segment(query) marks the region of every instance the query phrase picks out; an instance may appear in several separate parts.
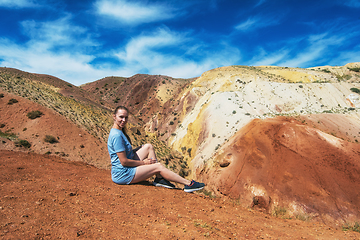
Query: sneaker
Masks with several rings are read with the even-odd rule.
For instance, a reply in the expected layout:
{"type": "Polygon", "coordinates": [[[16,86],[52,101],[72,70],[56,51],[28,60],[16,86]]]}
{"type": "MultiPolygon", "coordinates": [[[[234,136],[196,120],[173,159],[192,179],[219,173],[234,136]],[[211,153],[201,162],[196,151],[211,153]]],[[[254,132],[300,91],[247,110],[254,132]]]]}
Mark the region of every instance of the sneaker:
{"type": "Polygon", "coordinates": [[[200,183],[193,180],[192,180],[190,185],[185,185],[184,190],[186,192],[191,192],[203,189],[205,186],[205,184],[204,183],[200,183]]]}
{"type": "Polygon", "coordinates": [[[153,182],[153,185],[159,187],[163,187],[172,189],[175,188],[175,185],[171,183],[167,180],[163,178],[157,178],[157,176],[153,182]]]}

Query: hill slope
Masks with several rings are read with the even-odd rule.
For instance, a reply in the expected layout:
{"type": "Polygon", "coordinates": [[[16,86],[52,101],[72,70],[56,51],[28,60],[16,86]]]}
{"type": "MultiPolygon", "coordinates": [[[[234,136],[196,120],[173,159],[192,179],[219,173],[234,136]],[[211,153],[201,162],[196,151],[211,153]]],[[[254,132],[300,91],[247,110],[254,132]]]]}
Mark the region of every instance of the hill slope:
{"type": "MultiPolygon", "coordinates": [[[[83,161],[94,164],[99,167],[105,168],[109,168],[109,158],[106,149],[106,143],[109,130],[112,125],[112,110],[105,107],[95,95],[55,77],[44,75],[23,72],[19,70],[8,68],[0,68],[0,93],[5,97],[1,100],[2,108],[8,112],[0,116],[0,124],[4,125],[1,131],[6,132],[5,139],[12,132],[17,139],[18,138],[27,140],[34,145],[34,140],[38,144],[34,147],[29,150],[41,153],[48,152],[70,156],[66,159],[79,160],[78,157],[73,159],[72,156],[78,155],[79,150],[77,149],[82,144],[81,151],[85,154],[80,154],[83,161]],[[84,132],[95,137],[87,140],[98,143],[94,149],[101,149],[101,152],[95,153],[90,147],[85,146],[83,137],[80,141],[76,138],[70,138],[66,136],[75,135],[71,131],[74,126],[61,129],[64,137],[57,146],[70,146],[55,150],[42,150],[49,147],[48,145],[39,146],[45,141],[39,141],[35,135],[28,136],[25,131],[18,130],[23,129],[22,124],[28,124],[28,132],[40,132],[41,128],[44,127],[44,134],[55,127],[49,125],[57,123],[59,115],[52,113],[57,113],[69,120],[68,127],[71,122],[77,126],[79,132],[84,132]],[[38,110],[40,104],[43,110],[49,109],[51,113],[46,117],[51,118],[46,125],[30,125],[40,119],[32,120],[26,117],[27,112],[38,110]],[[12,98],[16,99],[17,103],[10,105],[6,103],[12,98]],[[24,108],[20,106],[24,100],[27,106],[24,108]],[[13,126],[16,126],[17,133],[11,131],[13,126]],[[7,96],[6,91],[12,94],[7,96]],[[12,115],[11,119],[6,115],[12,115]],[[34,102],[34,106],[30,105],[34,102]]],[[[172,169],[186,175],[188,170],[186,165],[180,166],[181,159],[179,155],[168,147],[153,134],[147,134],[138,118],[130,114],[129,134],[135,147],[148,142],[152,143],[156,148],[157,154],[160,160],[172,167],[172,169]]],[[[20,149],[10,144],[6,148],[20,149]]],[[[93,144],[87,144],[89,146],[93,144]]]]}
{"type": "Polygon", "coordinates": [[[253,120],[230,139],[207,164],[206,168],[199,173],[214,191],[234,198],[239,198],[241,203],[245,206],[250,206],[260,208],[270,213],[278,213],[281,208],[283,216],[297,217],[303,219],[317,219],[323,222],[335,220],[341,222],[354,222],[360,219],[360,193],[354,189],[360,189],[360,145],[345,141],[299,122],[292,118],[278,117],[273,119],[253,120]]]}
{"type": "MultiPolygon", "coordinates": [[[[111,124],[111,108],[118,104],[128,106],[132,112],[129,128],[134,145],[150,141],[155,145],[159,156],[167,166],[185,176],[190,172],[190,177],[203,179],[208,186],[206,190],[212,190],[220,196],[227,195],[241,202],[244,206],[264,209],[268,212],[277,214],[286,210],[288,215],[316,219],[326,222],[334,221],[338,224],[359,221],[358,195],[350,193],[350,186],[357,186],[359,175],[359,162],[358,145],[360,120],[359,111],[359,99],[360,87],[359,62],[340,67],[319,67],[308,69],[276,67],[257,67],[235,66],[223,67],[206,72],[196,79],[174,79],[164,76],[136,75],[130,78],[111,77],[87,84],[78,89],[72,87],[74,95],[66,96],[59,91],[67,85],[62,82],[48,84],[50,80],[37,81],[32,74],[20,76],[6,69],[1,69],[0,87],[4,90],[29,99],[59,113],[96,138],[105,146],[106,137],[111,124]],[[263,191],[249,191],[255,186],[263,191]],[[290,118],[273,118],[278,116],[285,116],[290,118]],[[341,165],[352,166],[352,170],[341,165]],[[287,168],[275,168],[276,165],[287,168]],[[324,168],[317,169],[318,164],[324,168]],[[308,176],[305,180],[300,176],[308,176]],[[279,176],[271,175],[278,172],[279,176]],[[284,131],[284,138],[280,131],[284,131]]],[[[15,103],[12,108],[18,116],[11,119],[19,119],[24,116],[24,112],[18,111],[15,103]]],[[[4,131],[12,131],[11,123],[6,122],[4,131]]],[[[18,130],[16,134],[21,137],[24,133],[18,130]]]]}
{"type": "Polygon", "coordinates": [[[196,194],[190,194],[178,189],[172,190],[150,186],[146,181],[142,184],[123,186],[117,185],[111,182],[109,170],[101,170],[85,164],[65,161],[57,157],[0,150],[0,169],[2,173],[0,177],[0,187],[2,194],[0,198],[0,238],[5,239],[53,239],[57,238],[68,239],[116,239],[120,238],[139,239],[218,239],[224,238],[231,239],[338,239],[360,239],[360,233],[348,231],[342,231],[341,227],[335,228],[318,223],[311,223],[293,219],[285,219],[277,218],[242,207],[230,200],[225,201],[221,198],[211,198],[196,194]]]}
{"type": "Polygon", "coordinates": [[[100,139],[93,136],[84,129],[80,128],[63,116],[53,110],[31,101],[12,94],[4,93],[4,97],[0,99],[0,122],[2,126],[1,130],[2,134],[1,139],[1,149],[28,151],[33,151],[42,154],[53,154],[61,156],[66,159],[74,161],[84,161],[100,168],[109,168],[109,159],[106,144],[100,139]],[[30,119],[27,115],[33,111],[40,111],[42,115],[34,119],[30,119]],[[23,146],[16,146],[20,140],[27,140],[31,145],[30,149],[23,146]],[[47,136],[52,136],[54,139],[52,143],[45,140],[47,136]],[[17,103],[8,104],[11,99],[16,99],[17,103]]]}

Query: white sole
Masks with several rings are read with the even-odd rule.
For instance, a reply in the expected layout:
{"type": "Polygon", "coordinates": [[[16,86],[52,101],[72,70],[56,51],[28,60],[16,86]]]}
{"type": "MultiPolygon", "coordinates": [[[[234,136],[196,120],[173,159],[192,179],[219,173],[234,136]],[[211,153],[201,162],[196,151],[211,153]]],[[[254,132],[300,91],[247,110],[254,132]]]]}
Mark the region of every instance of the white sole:
{"type": "Polygon", "coordinates": [[[167,185],[164,185],[157,183],[154,184],[153,182],[153,185],[157,187],[163,187],[171,189],[175,188],[167,185]]]}
{"type": "Polygon", "coordinates": [[[184,189],[185,192],[189,193],[195,191],[197,191],[202,189],[205,187],[200,187],[202,188],[190,189],[184,189]]]}

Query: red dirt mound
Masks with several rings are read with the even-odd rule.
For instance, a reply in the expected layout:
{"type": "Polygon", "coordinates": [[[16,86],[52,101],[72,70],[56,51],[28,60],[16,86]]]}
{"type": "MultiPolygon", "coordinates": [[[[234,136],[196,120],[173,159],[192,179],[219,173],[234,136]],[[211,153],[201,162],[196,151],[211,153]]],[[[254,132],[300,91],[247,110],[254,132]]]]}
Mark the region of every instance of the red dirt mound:
{"type": "Polygon", "coordinates": [[[0,137],[0,149],[13,150],[22,150],[31,151],[42,154],[54,154],[59,155],[69,160],[76,161],[84,161],[100,168],[109,168],[110,162],[109,157],[105,143],[99,139],[89,134],[86,130],[82,129],[53,110],[40,105],[29,100],[9,93],[4,92],[4,97],[0,99],[0,123],[2,126],[0,129],[3,133],[13,134],[15,139],[12,141],[5,137],[0,137]],[[14,142],[19,139],[28,141],[32,146],[28,149],[20,148],[15,146],[14,142]],[[39,117],[34,119],[30,119],[27,114],[33,111],[39,111],[43,114],[39,117]],[[49,143],[44,140],[47,135],[56,138],[57,142],[49,143]],[[16,99],[17,103],[7,104],[11,99],[16,99]]]}
{"type": "Polygon", "coordinates": [[[314,219],[341,224],[348,222],[360,221],[360,192],[360,145],[345,141],[289,118],[280,117],[274,119],[254,120],[238,132],[222,149],[214,158],[214,162],[201,172],[202,179],[217,192],[240,200],[244,205],[262,208],[277,215],[294,216],[303,219],[314,219]]]}
{"type": "Polygon", "coordinates": [[[80,162],[66,161],[58,157],[0,150],[0,239],[7,239],[301,239],[360,239],[360,233],[352,232],[344,232],[319,223],[304,222],[299,220],[280,219],[242,207],[231,201],[226,201],[226,198],[211,198],[196,194],[186,193],[180,189],[173,190],[155,187],[146,182],[142,184],[123,186],[112,183],[109,170],[101,170],[80,162]]]}

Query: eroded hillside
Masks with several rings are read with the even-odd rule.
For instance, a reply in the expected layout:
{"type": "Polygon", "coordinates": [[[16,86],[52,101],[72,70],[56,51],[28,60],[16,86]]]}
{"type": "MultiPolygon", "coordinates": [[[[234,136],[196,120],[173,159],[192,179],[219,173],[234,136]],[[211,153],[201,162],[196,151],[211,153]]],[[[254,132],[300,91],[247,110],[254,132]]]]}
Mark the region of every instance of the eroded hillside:
{"type": "Polygon", "coordinates": [[[79,87],[49,84],[49,80],[36,81],[26,76],[12,75],[6,70],[2,69],[0,83],[3,90],[27,98],[63,115],[105,143],[106,136],[111,125],[111,109],[118,105],[126,105],[132,113],[129,128],[134,145],[151,141],[156,147],[158,154],[167,166],[182,175],[204,180],[208,189],[220,196],[227,195],[237,200],[244,206],[262,209],[272,214],[289,217],[293,216],[301,218],[340,222],[359,221],[359,195],[351,192],[351,186],[357,188],[360,178],[359,159],[360,117],[359,113],[360,63],[353,63],[340,67],[323,66],[306,69],[296,68],[262,66],[258,67],[232,66],[214,69],[206,72],[196,79],[175,79],[161,75],[152,76],[139,74],[129,78],[117,77],[108,77],[79,87]],[[65,95],[71,91],[73,95],[65,95]]]}
{"type": "MultiPolygon", "coordinates": [[[[38,153],[57,154],[71,160],[81,160],[103,168],[109,168],[109,158],[106,149],[106,143],[109,130],[112,125],[112,109],[104,106],[101,99],[95,95],[52,76],[27,73],[16,69],[0,68],[0,75],[1,113],[0,120],[2,137],[7,144],[2,144],[1,149],[30,150],[38,153]],[[83,143],[85,138],[69,137],[78,134],[85,136],[84,132],[89,135],[86,141],[92,141],[97,143],[97,147],[87,147],[83,143]],[[44,143],[43,136],[48,134],[62,140],[53,145],[44,143]],[[27,117],[28,112],[37,111],[49,113],[34,120],[27,117]],[[30,149],[19,148],[15,143],[18,139],[28,141],[31,145],[30,149]],[[63,119],[68,120],[65,127],[60,128],[56,125],[62,126],[63,119]],[[15,99],[14,104],[9,104],[11,99],[15,99]],[[56,129],[60,130],[51,134],[56,129]],[[93,151],[98,151],[95,155],[93,151]]],[[[141,122],[135,115],[130,115],[129,134],[135,147],[150,141],[155,146],[159,159],[176,171],[180,172],[184,175],[188,175],[188,168],[182,161],[181,156],[168,147],[153,134],[147,134],[144,130],[141,122]]]]}
{"type": "MultiPolygon", "coordinates": [[[[281,115],[288,116],[296,116],[329,113],[343,114],[353,118],[355,123],[360,124],[358,110],[359,104],[359,94],[353,91],[360,89],[359,74],[355,71],[351,71],[345,66],[343,71],[351,77],[337,78],[339,70],[334,74],[329,69],[325,72],[320,70],[280,68],[276,67],[250,67],[231,66],[216,69],[206,72],[189,86],[188,91],[183,94],[182,103],[191,103],[191,107],[182,108],[182,120],[169,140],[169,144],[179,151],[186,148],[191,155],[191,162],[194,167],[201,167],[202,163],[207,161],[216,151],[223,144],[239,130],[253,119],[257,118],[262,119],[281,115]]],[[[347,131],[347,140],[354,141],[360,137],[358,129],[352,128],[347,131]]]]}
{"type": "Polygon", "coordinates": [[[259,208],[266,212],[285,217],[293,217],[305,220],[314,219],[327,223],[335,221],[344,222],[354,222],[360,219],[360,193],[354,189],[360,189],[360,145],[346,141],[312,127],[293,118],[277,117],[263,120],[257,119],[253,120],[233,136],[217,153],[211,160],[207,161],[206,166],[198,174],[206,182],[213,191],[240,200],[243,206],[259,208]]]}

